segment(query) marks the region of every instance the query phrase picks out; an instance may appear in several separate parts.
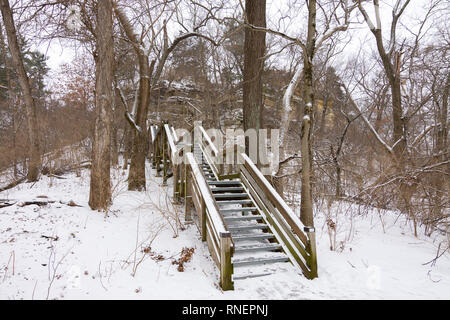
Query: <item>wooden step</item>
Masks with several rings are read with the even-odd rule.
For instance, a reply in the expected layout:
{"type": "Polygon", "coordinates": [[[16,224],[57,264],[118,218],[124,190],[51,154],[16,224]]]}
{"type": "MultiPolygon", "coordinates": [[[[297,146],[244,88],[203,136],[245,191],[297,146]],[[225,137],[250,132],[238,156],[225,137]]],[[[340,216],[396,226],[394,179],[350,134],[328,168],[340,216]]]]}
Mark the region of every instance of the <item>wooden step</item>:
{"type": "Polygon", "coordinates": [[[237,185],[241,185],[241,181],[239,180],[233,180],[229,181],[218,181],[211,183],[208,184],[210,185],[217,186],[230,185],[234,186],[237,185]]]}
{"type": "Polygon", "coordinates": [[[269,251],[274,251],[279,250],[283,247],[279,244],[266,244],[262,245],[255,245],[239,246],[235,247],[235,253],[245,253],[250,252],[269,251]]]}
{"type": "Polygon", "coordinates": [[[232,237],[234,241],[238,241],[255,240],[260,240],[271,239],[275,238],[273,234],[267,233],[263,233],[259,234],[247,234],[233,235],[232,237]]]}
{"type": "Polygon", "coordinates": [[[257,208],[255,207],[242,207],[240,208],[226,209],[222,209],[220,210],[222,214],[234,213],[241,212],[253,212],[257,211],[257,208]]]}
{"type": "Polygon", "coordinates": [[[224,216],[224,219],[229,222],[238,221],[258,220],[262,220],[264,218],[260,215],[247,215],[245,216],[224,216]]]}
{"type": "Polygon", "coordinates": [[[245,200],[227,200],[217,201],[217,203],[219,206],[224,205],[229,205],[246,204],[253,204],[253,201],[251,199],[247,199],[245,200]]]}
{"type": "Polygon", "coordinates": [[[214,194],[215,199],[235,199],[244,198],[248,198],[248,194],[246,193],[230,193],[226,194],[214,194]]]}
{"type": "Polygon", "coordinates": [[[236,267],[246,266],[253,265],[264,264],[282,262],[288,262],[289,260],[287,256],[283,256],[285,257],[262,258],[257,258],[255,259],[251,258],[243,259],[239,259],[232,261],[233,266],[236,267]]]}
{"type": "Polygon", "coordinates": [[[235,225],[228,226],[229,231],[238,231],[251,230],[266,229],[269,227],[265,224],[250,224],[248,225],[239,225],[233,226],[235,225]]]}
{"type": "Polygon", "coordinates": [[[223,192],[242,191],[240,192],[244,191],[244,189],[243,187],[214,187],[216,188],[211,188],[211,191],[214,192],[223,192]]]}

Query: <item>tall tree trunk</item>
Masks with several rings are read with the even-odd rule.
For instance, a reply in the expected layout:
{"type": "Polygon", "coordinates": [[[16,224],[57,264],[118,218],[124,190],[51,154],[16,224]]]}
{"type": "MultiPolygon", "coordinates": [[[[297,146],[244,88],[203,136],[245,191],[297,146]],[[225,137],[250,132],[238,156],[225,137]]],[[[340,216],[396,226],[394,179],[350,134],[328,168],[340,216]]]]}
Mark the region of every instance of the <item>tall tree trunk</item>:
{"type": "MultiPolygon", "coordinates": [[[[257,133],[259,129],[263,127],[263,93],[262,74],[264,66],[264,57],[266,48],[265,41],[265,32],[260,32],[247,27],[245,30],[244,55],[243,99],[243,110],[244,130],[255,129],[257,133]]],[[[247,22],[253,26],[262,27],[266,27],[266,0],[245,0],[245,11],[247,22]]],[[[248,142],[246,142],[246,152],[249,153],[249,149],[248,142]]]]}
{"type": "MultiPolygon", "coordinates": [[[[448,146],[447,142],[448,138],[448,128],[447,124],[448,118],[448,103],[450,87],[450,75],[448,73],[442,96],[442,102],[438,112],[439,116],[439,121],[440,123],[436,135],[436,140],[433,152],[434,156],[433,162],[436,163],[442,162],[448,159],[448,146]]],[[[448,181],[442,178],[441,174],[435,173],[437,174],[433,174],[434,196],[434,202],[429,219],[429,226],[427,234],[431,236],[435,222],[442,217],[442,212],[444,208],[445,195],[448,194],[448,181]]],[[[439,103],[435,104],[439,106],[439,103]]]]}
{"type": "Polygon", "coordinates": [[[112,4],[111,0],[103,0],[98,3],[96,36],[97,46],[97,56],[95,57],[96,67],[96,107],[97,115],[95,127],[92,163],[90,189],[89,206],[94,210],[106,210],[111,202],[110,172],[111,120],[113,96],[113,64],[114,60],[113,51],[112,22],[112,4]]]}
{"type": "Polygon", "coordinates": [[[118,137],[117,116],[117,110],[114,109],[112,112],[111,136],[111,164],[113,167],[117,167],[119,162],[119,152],[118,137]]]}
{"type": "MultiPolygon", "coordinates": [[[[131,123],[133,128],[131,152],[131,159],[128,180],[128,190],[135,190],[140,191],[146,189],[145,167],[147,144],[147,127],[146,123],[149,103],[151,85],[150,80],[153,72],[154,64],[154,60],[149,66],[149,57],[144,53],[143,45],[136,35],[130,22],[123,11],[114,4],[114,11],[121,24],[137,55],[139,71],[139,82],[136,99],[132,113],[134,123],[131,123]]],[[[131,122],[131,117],[126,118],[131,122]]]]}
{"type": "Polygon", "coordinates": [[[138,58],[139,62],[139,71],[140,75],[138,95],[136,115],[135,116],[136,125],[140,128],[140,131],[134,130],[133,132],[131,158],[128,181],[128,190],[138,190],[136,191],[146,190],[145,166],[147,145],[147,127],[146,123],[149,103],[150,83],[150,70],[148,62],[148,57],[141,53],[138,58]]]}
{"type": "Polygon", "coordinates": [[[25,70],[20,50],[18,43],[17,36],[12,13],[8,0],[0,0],[1,10],[6,32],[13,65],[16,70],[18,79],[23,93],[26,109],[26,114],[28,129],[28,135],[30,147],[28,170],[27,177],[28,181],[37,181],[39,177],[41,163],[38,125],[35,101],[32,96],[30,82],[25,70]]]}
{"type": "Polygon", "coordinates": [[[303,80],[304,86],[303,90],[304,116],[302,121],[301,140],[302,167],[301,178],[301,209],[300,218],[305,226],[314,227],[312,203],[312,156],[311,129],[313,125],[313,106],[314,102],[313,79],[313,65],[312,63],[315,52],[316,14],[316,0],[310,0],[308,7],[308,30],[306,47],[303,53],[304,67],[303,80]]]}
{"type": "Polygon", "coordinates": [[[6,53],[6,49],[5,38],[4,38],[2,26],[0,24],[0,42],[2,58],[5,64],[5,69],[8,91],[8,111],[12,114],[11,133],[13,145],[13,170],[14,178],[17,178],[18,174],[17,167],[17,148],[16,141],[17,123],[16,119],[17,111],[14,107],[15,105],[15,97],[10,70],[12,69],[10,65],[10,61],[6,53]]]}
{"type": "Polygon", "coordinates": [[[123,169],[126,170],[128,169],[128,164],[130,156],[131,150],[131,145],[130,147],[131,141],[131,137],[132,131],[131,127],[126,124],[126,126],[124,130],[124,134],[125,136],[123,140],[124,140],[124,144],[123,148],[124,152],[123,159],[123,169]]]}

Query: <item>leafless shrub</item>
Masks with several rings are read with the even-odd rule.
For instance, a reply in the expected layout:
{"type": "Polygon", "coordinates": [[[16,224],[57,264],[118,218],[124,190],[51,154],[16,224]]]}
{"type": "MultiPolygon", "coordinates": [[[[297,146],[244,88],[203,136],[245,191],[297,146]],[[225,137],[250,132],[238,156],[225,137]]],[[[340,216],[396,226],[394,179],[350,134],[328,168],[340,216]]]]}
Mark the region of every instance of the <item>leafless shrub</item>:
{"type": "Polygon", "coordinates": [[[175,238],[179,236],[179,230],[183,231],[185,229],[184,225],[181,221],[180,217],[181,217],[182,210],[181,206],[172,203],[171,198],[166,189],[162,188],[160,190],[160,194],[157,201],[154,201],[150,194],[148,197],[150,201],[153,206],[162,216],[166,221],[170,227],[173,233],[173,237],[175,238]]]}

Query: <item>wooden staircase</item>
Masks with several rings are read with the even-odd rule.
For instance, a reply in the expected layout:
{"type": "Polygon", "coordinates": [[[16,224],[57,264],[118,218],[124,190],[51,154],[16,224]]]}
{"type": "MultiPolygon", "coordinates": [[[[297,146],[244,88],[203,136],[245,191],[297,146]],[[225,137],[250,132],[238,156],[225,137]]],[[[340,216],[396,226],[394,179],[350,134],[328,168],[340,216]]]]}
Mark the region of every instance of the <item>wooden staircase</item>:
{"type": "Polygon", "coordinates": [[[173,193],[175,201],[185,200],[185,220],[194,222],[202,236],[202,240],[207,242],[211,254],[220,271],[220,285],[225,290],[233,289],[235,280],[264,276],[295,266],[309,279],[317,277],[317,264],[314,228],[304,226],[248,157],[242,153],[240,155],[244,161],[239,167],[239,172],[225,175],[218,159],[222,155],[201,126],[196,127],[197,134],[192,143],[183,142],[177,137],[174,129],[164,122],[161,126],[150,128],[152,144],[152,163],[157,172],[163,171],[163,182],[167,180],[170,166],[173,177],[173,193]],[[196,214],[192,215],[192,207],[196,214]]]}
{"type": "Polygon", "coordinates": [[[276,238],[271,232],[269,227],[259,209],[250,196],[239,178],[220,181],[215,175],[213,170],[206,160],[200,147],[199,144],[194,144],[193,152],[205,176],[211,191],[228,228],[231,233],[231,238],[235,244],[233,257],[231,261],[234,270],[233,280],[269,275],[275,271],[275,268],[261,272],[262,271],[255,271],[255,265],[263,265],[289,262],[289,258],[283,251],[282,247],[278,242],[276,238]]]}

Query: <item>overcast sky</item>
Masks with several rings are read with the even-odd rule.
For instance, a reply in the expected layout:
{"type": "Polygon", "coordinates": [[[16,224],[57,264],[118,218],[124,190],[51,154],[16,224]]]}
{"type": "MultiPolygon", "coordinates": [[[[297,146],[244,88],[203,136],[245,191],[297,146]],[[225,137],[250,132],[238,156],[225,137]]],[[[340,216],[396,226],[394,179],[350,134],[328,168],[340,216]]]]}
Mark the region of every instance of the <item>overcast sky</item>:
{"type": "MultiPolygon", "coordinates": [[[[305,18],[306,14],[305,8],[303,0],[267,0],[267,11],[268,27],[280,30],[294,36],[298,36],[302,34],[306,24],[305,18]]],[[[49,43],[42,44],[37,48],[48,56],[48,65],[52,71],[57,71],[59,66],[64,63],[70,63],[75,57],[75,53],[74,48],[66,44],[61,44],[59,41],[55,40],[49,43]]],[[[375,42],[366,24],[355,24],[347,34],[353,38],[351,42],[346,48],[341,58],[345,60],[345,57],[352,56],[363,44],[364,50],[369,51],[374,48],[375,42]]],[[[401,22],[410,29],[413,30],[418,28],[418,18],[424,15],[424,7],[430,3],[430,0],[412,0],[410,4],[402,17],[401,22]]],[[[389,36],[389,27],[392,19],[391,10],[396,0],[380,0],[383,34],[387,40],[389,36]]],[[[372,3],[370,2],[364,6],[374,22],[374,12],[372,3]]],[[[358,14],[359,21],[363,21],[361,15],[355,10],[354,14],[358,14]]],[[[399,29],[404,29],[402,25],[399,25],[399,29]]],[[[240,10],[239,4],[235,9],[240,10]]],[[[318,12],[318,19],[320,19],[320,12],[318,12]]]]}

